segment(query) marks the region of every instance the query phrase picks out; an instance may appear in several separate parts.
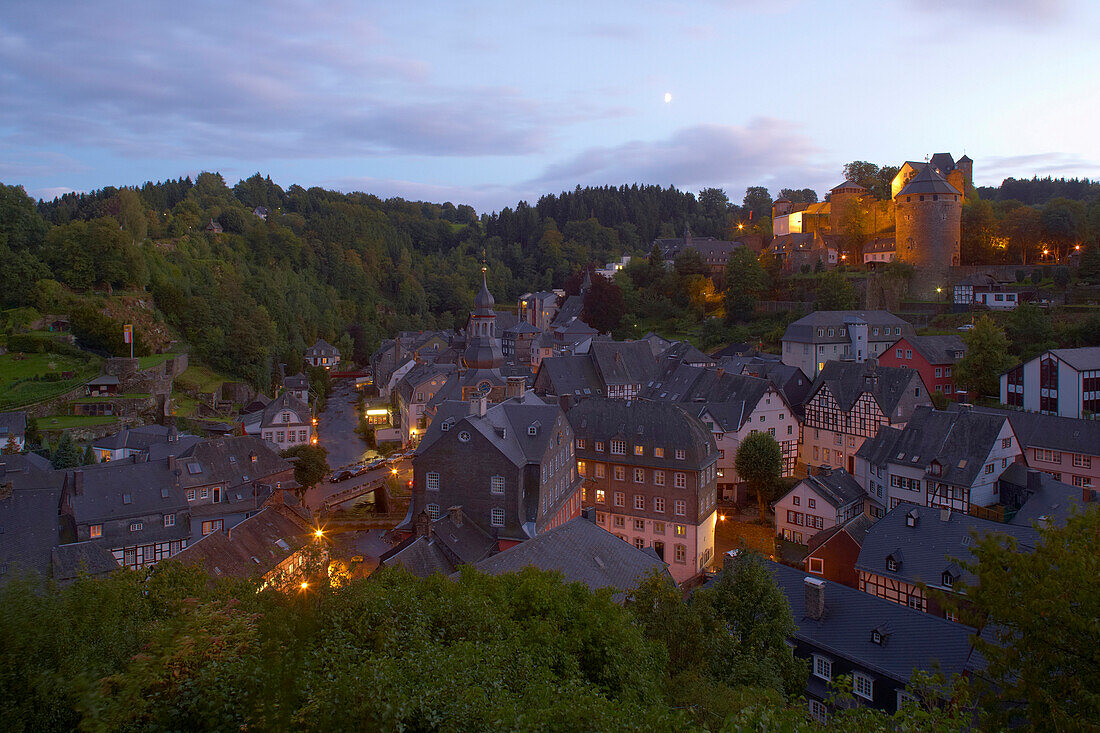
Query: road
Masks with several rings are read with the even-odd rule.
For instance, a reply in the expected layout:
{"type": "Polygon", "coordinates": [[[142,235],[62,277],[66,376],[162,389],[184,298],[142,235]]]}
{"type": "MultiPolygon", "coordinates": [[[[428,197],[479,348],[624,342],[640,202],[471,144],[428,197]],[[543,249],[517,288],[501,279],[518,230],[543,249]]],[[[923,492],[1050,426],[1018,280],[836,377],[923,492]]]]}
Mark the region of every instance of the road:
{"type": "Polygon", "coordinates": [[[337,380],[327,402],[324,412],[320,415],[317,430],[319,444],[328,450],[328,463],[334,469],[361,462],[378,455],[376,451],[371,450],[355,431],[358,424],[358,417],[356,409],[357,394],[350,380],[337,380]]]}
{"type": "Polygon", "coordinates": [[[355,477],[336,483],[330,483],[327,478],[308,491],[305,500],[307,507],[314,512],[319,511],[326,499],[347,489],[369,483],[381,478],[385,478],[392,475],[393,468],[397,468],[399,479],[406,481],[412,478],[412,461],[404,460],[393,466],[384,466],[355,477]]]}

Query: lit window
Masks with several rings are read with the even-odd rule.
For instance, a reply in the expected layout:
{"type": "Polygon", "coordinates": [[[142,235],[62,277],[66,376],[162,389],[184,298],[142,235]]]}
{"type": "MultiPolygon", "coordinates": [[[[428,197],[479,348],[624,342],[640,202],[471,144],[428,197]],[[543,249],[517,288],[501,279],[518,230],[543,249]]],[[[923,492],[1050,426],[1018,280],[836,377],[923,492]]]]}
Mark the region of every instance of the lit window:
{"type": "Polygon", "coordinates": [[[90,525],[90,538],[98,538],[102,536],[102,524],[90,525]]]}
{"type": "Polygon", "coordinates": [[[681,524],[676,524],[674,530],[676,536],[681,537],[686,537],[686,526],[681,524]]]}
{"type": "Polygon", "coordinates": [[[643,446],[639,445],[634,445],[634,456],[640,456],[644,455],[644,450],[643,446]]]}
{"type": "Polygon", "coordinates": [[[601,489],[597,489],[595,493],[596,495],[596,502],[601,503],[606,502],[606,495],[605,490],[601,489]]]}
{"type": "Polygon", "coordinates": [[[586,461],[577,461],[577,472],[582,476],[586,475],[586,461]]]}
{"type": "Polygon", "coordinates": [[[663,458],[664,454],[664,451],[662,447],[654,447],[654,457],[659,458],[663,458]]]}

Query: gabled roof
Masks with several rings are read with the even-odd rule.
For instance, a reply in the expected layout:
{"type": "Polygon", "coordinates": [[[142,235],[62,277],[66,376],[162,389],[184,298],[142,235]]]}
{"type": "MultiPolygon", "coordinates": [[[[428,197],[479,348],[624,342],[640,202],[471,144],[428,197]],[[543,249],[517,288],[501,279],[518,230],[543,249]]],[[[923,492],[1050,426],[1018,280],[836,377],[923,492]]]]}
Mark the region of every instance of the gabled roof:
{"type": "Polygon", "coordinates": [[[124,428],[118,432],[98,439],[92,442],[92,448],[102,450],[116,450],[127,449],[141,451],[148,451],[151,446],[157,444],[174,442],[180,438],[175,427],[156,425],[148,425],[134,428],[124,428]]]}
{"type": "Polygon", "coordinates": [[[1061,349],[1054,349],[1049,352],[1053,354],[1060,360],[1066,363],[1077,371],[1094,370],[1100,369],[1100,347],[1081,347],[1083,348],[1061,349]]]}
{"type": "Polygon", "coordinates": [[[579,318],[583,311],[583,296],[579,295],[571,295],[566,298],[552,321],[552,325],[560,325],[568,322],[574,318],[579,318]]]}
{"type": "Polygon", "coordinates": [[[854,541],[857,546],[861,546],[868,530],[873,524],[873,520],[865,514],[861,513],[841,524],[818,532],[811,537],[808,542],[808,548],[811,553],[839,534],[844,532],[854,541]]]}
{"type": "Polygon", "coordinates": [[[831,189],[831,192],[834,192],[849,189],[861,191],[867,190],[862,185],[850,180],[845,180],[845,181],[831,189]]]}
{"type": "Polygon", "coordinates": [[[685,470],[697,470],[715,461],[717,452],[712,435],[698,418],[679,405],[642,399],[630,401],[618,399],[594,398],[582,401],[566,413],[576,437],[596,441],[624,440],[628,445],[635,444],[664,447],[664,458],[658,459],[651,455],[635,457],[629,449],[625,455],[615,457],[616,462],[652,466],[661,465],[678,466],[685,470]],[[685,459],[677,461],[674,457],[676,450],[685,450],[685,459]]]}
{"type": "Polygon", "coordinates": [[[639,549],[617,537],[584,517],[577,517],[554,529],[539,535],[475,564],[477,571],[491,575],[518,572],[530,566],[544,571],[561,572],[566,582],[581,582],[593,591],[608,587],[617,591],[615,597],[617,601],[654,571],[668,575],[667,564],[660,559],[651,548],[639,549]]]}
{"type": "Polygon", "coordinates": [[[224,501],[231,503],[235,501],[246,501],[247,492],[238,499],[235,489],[262,481],[268,477],[293,470],[293,465],[281,456],[265,441],[255,436],[236,436],[198,442],[178,457],[177,465],[181,471],[180,484],[184,488],[220,483],[226,487],[224,501]]]}
{"type": "Polygon", "coordinates": [[[1,458],[5,470],[0,478],[0,584],[5,583],[11,572],[19,569],[36,573],[43,578],[49,577],[52,548],[61,541],[59,514],[61,495],[61,478],[58,472],[41,470],[20,455],[6,455],[1,458]]]}
{"type": "Polygon", "coordinates": [[[932,165],[926,165],[910,180],[908,184],[899,191],[898,196],[924,194],[950,194],[961,195],[961,192],[948,182],[944,176],[932,165]]]}
{"type": "Polygon", "coordinates": [[[933,154],[928,162],[937,169],[944,176],[956,168],[956,164],[951,154],[946,152],[933,154]]]}
{"type": "Polygon", "coordinates": [[[865,669],[888,677],[901,684],[908,682],[914,670],[940,671],[949,674],[965,672],[970,658],[972,628],[891,602],[835,582],[813,578],[824,585],[824,614],[820,620],[811,619],[806,612],[806,582],[807,576],[800,570],[765,560],[766,565],[789,603],[796,627],[795,638],[825,653],[846,659],[865,669]],[[872,632],[877,630],[884,638],[882,644],[873,643],[872,632]]]}
{"type": "Polygon", "coordinates": [[[716,364],[716,359],[704,353],[689,342],[685,341],[674,342],[659,355],[661,359],[667,362],[690,364],[716,364]]]}
{"type": "Polygon", "coordinates": [[[319,338],[314,345],[306,349],[305,355],[309,356],[338,356],[339,352],[335,347],[323,339],[319,338]]]}
{"type": "Polygon", "coordinates": [[[903,338],[931,365],[944,364],[953,364],[960,360],[968,348],[962,338],[957,335],[936,335],[920,336],[914,335],[903,338]]]}
{"type": "MultiPolygon", "coordinates": [[[[1011,424],[1020,446],[1028,448],[1039,447],[1073,453],[1085,453],[1100,457],[1100,420],[1085,420],[1035,412],[1008,410],[974,406],[972,410],[1007,416],[1011,424]]],[[[959,410],[959,406],[954,403],[948,406],[948,410],[959,410]]]]}
{"type": "Polygon", "coordinates": [[[309,407],[289,391],[285,391],[269,403],[263,410],[261,422],[261,427],[266,427],[283,424],[281,420],[277,420],[279,414],[285,410],[289,410],[297,416],[298,423],[306,423],[310,421],[311,413],[309,407]]]}
{"type": "Polygon", "coordinates": [[[422,385],[434,379],[438,380],[437,387],[441,387],[446,381],[449,375],[457,371],[456,365],[452,364],[422,363],[413,367],[397,382],[396,389],[398,393],[406,403],[412,403],[415,390],[422,385]]]}
{"type": "Polygon", "coordinates": [[[541,361],[536,379],[541,388],[546,388],[548,393],[560,396],[571,395],[581,398],[604,395],[603,385],[589,356],[585,355],[567,355],[546,358],[541,361]]]}
{"type": "MultiPolygon", "coordinates": [[[[959,512],[901,503],[874,524],[866,533],[855,569],[911,583],[923,582],[934,588],[943,588],[942,575],[953,564],[958,566],[958,561],[972,562],[971,548],[978,538],[991,534],[1014,538],[1022,550],[1034,550],[1039,536],[1033,528],[994,522],[959,512]],[[899,550],[904,551],[896,571],[888,570],[886,560],[889,555],[897,556],[899,550]],[[907,518],[911,513],[915,518],[915,526],[908,526],[907,518]]],[[[959,577],[969,584],[976,578],[967,571],[962,571],[959,577]]]]}
{"type": "Polygon", "coordinates": [[[1013,463],[999,476],[998,483],[1002,502],[1007,505],[1020,507],[1010,520],[1011,524],[1028,527],[1048,521],[1056,525],[1064,525],[1069,516],[1076,512],[1096,509],[1098,505],[1095,501],[1085,503],[1083,495],[1086,490],[1057,481],[1048,473],[1027,467],[1020,463],[1013,463]]]}
{"type": "Polygon", "coordinates": [[[906,321],[884,310],[857,311],[852,309],[840,311],[815,311],[789,324],[781,340],[802,343],[850,343],[849,336],[841,337],[837,329],[856,319],[866,322],[869,327],[868,337],[872,340],[885,340],[885,335],[881,339],[875,336],[873,329],[877,327],[900,327],[902,336],[913,335],[913,326],[906,321]],[[830,336],[827,331],[821,336],[817,336],[817,327],[829,328],[834,327],[834,333],[830,336]]]}
{"type": "Polygon", "coordinates": [[[900,435],[892,446],[892,452],[887,459],[889,463],[922,469],[937,481],[960,486],[970,486],[977,479],[1007,420],[1006,416],[965,409],[940,411],[928,406],[918,406],[914,411],[900,435]],[[940,467],[939,475],[929,469],[934,460],[940,467]]]}
{"type": "Polygon", "coordinates": [[[199,565],[213,578],[229,577],[243,579],[262,577],[309,543],[313,536],[313,528],[294,512],[279,506],[266,506],[256,514],[228,530],[216,531],[208,534],[176,555],[175,559],[181,563],[199,565]]]}
{"type": "Polygon", "coordinates": [[[914,370],[898,367],[885,367],[876,364],[872,359],[864,363],[828,361],[815,379],[809,393],[810,400],[821,388],[826,386],[843,411],[849,412],[863,394],[869,393],[876,402],[884,415],[892,419],[896,417],[896,410],[901,400],[914,383],[923,385],[919,373],[914,370]]]}
{"type": "MultiPolygon", "coordinates": [[[[865,493],[856,480],[842,468],[817,468],[814,473],[801,480],[798,485],[805,484],[819,496],[835,508],[840,508],[863,498],[865,493]]],[[[790,491],[796,490],[797,486],[790,491]]]]}
{"type": "Polygon", "coordinates": [[[539,334],[543,331],[526,321],[522,320],[514,325],[504,330],[503,333],[516,335],[525,334],[539,334]]]}
{"type": "Polygon", "coordinates": [[[102,575],[121,568],[109,549],[94,540],[55,546],[52,550],[52,577],[59,582],[73,581],[83,572],[91,576],[102,575]]]}
{"type": "Polygon", "coordinates": [[[283,381],[283,386],[287,389],[296,391],[309,390],[309,378],[303,373],[301,372],[295,375],[285,377],[283,381]]]}
{"type": "Polygon", "coordinates": [[[461,565],[478,563],[491,555],[497,547],[497,540],[482,529],[464,513],[461,507],[450,507],[447,512],[434,520],[430,520],[424,511],[411,526],[418,527],[423,523],[430,523],[430,536],[414,535],[380,556],[379,561],[382,566],[401,566],[417,577],[429,577],[437,573],[450,574],[461,565]]]}
{"type": "Polygon", "coordinates": [[[101,375],[87,382],[87,385],[91,387],[100,386],[118,386],[120,382],[118,377],[113,375],[101,375]]]}
{"type": "Polygon", "coordinates": [[[26,421],[26,414],[23,410],[22,411],[6,412],[0,413],[0,436],[13,435],[17,437],[21,437],[25,435],[26,421]]]}

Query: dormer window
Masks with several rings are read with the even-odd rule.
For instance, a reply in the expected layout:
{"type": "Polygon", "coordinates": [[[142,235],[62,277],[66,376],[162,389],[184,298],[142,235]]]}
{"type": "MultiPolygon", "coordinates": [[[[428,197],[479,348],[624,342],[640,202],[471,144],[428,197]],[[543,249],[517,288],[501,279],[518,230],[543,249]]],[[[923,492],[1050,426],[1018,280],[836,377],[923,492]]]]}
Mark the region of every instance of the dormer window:
{"type": "Polygon", "coordinates": [[[898,568],[898,565],[896,561],[893,557],[888,557],[886,561],[887,568],[889,571],[896,572],[898,568]]]}
{"type": "Polygon", "coordinates": [[[878,630],[873,630],[871,633],[871,642],[877,645],[882,645],[883,641],[883,638],[881,634],[878,630]]]}
{"type": "Polygon", "coordinates": [[[947,587],[953,587],[954,578],[949,571],[945,571],[942,576],[942,584],[947,587]]]}
{"type": "Polygon", "coordinates": [[[930,465],[929,471],[932,475],[937,476],[942,475],[942,468],[941,464],[937,461],[933,461],[930,465]]]}
{"type": "Polygon", "coordinates": [[[911,527],[915,527],[918,519],[918,514],[915,509],[910,511],[906,515],[906,526],[911,527]]]}

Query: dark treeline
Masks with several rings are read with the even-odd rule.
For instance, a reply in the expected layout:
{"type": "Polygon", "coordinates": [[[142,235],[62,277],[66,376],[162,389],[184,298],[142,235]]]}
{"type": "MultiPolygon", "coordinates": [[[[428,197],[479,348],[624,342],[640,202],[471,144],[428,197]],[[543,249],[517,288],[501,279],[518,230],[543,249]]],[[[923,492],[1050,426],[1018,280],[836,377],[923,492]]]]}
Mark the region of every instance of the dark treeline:
{"type": "Polygon", "coordinates": [[[1086,201],[1100,197],[1100,183],[1087,178],[1079,179],[1053,178],[1048,176],[1043,178],[1035,177],[1028,179],[1005,178],[999,187],[986,186],[976,188],[981,199],[992,201],[1002,201],[1015,200],[1027,205],[1044,204],[1055,198],[1064,198],[1079,201],[1086,201]]]}

